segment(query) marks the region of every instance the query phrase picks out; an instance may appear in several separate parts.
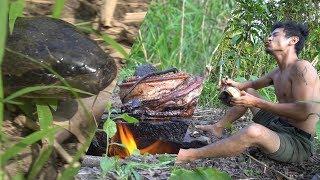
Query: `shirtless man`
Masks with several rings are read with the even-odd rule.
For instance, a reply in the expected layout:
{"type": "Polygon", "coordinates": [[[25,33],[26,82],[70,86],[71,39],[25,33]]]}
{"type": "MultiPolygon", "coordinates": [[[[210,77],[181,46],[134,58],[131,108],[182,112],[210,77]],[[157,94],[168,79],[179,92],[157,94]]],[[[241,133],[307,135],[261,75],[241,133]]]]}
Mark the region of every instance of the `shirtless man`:
{"type": "Polygon", "coordinates": [[[250,108],[254,116],[253,123],[246,128],[242,129],[236,134],[225,139],[220,140],[214,143],[198,149],[181,149],[177,158],[177,162],[188,161],[208,157],[223,157],[239,155],[249,147],[257,147],[265,153],[269,158],[283,162],[298,162],[306,160],[312,153],[313,145],[312,141],[315,134],[315,128],[318,118],[316,114],[320,109],[317,103],[311,102],[320,99],[320,84],[316,69],[307,61],[298,59],[298,55],[301,50],[308,35],[308,31],[306,26],[292,22],[276,23],[272,28],[272,32],[265,43],[266,52],[272,55],[277,61],[278,67],[268,74],[254,81],[239,83],[229,79],[222,82],[224,85],[233,86],[241,90],[241,97],[232,99],[233,106],[220,121],[212,125],[202,126],[198,126],[198,128],[211,132],[220,137],[225,126],[239,118],[250,108]],[[259,97],[255,91],[266,86],[274,85],[278,103],[269,102],[259,97]]]}

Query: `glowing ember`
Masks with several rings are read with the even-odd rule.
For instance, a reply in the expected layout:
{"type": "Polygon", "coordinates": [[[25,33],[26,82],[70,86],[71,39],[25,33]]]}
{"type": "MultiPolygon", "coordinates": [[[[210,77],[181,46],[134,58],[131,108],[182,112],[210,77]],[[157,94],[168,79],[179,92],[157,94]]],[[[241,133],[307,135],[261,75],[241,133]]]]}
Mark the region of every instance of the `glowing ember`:
{"type": "MultiPolygon", "coordinates": [[[[137,145],[133,136],[133,135],[128,127],[123,123],[118,123],[117,125],[118,129],[118,133],[120,138],[121,143],[127,148],[118,148],[120,147],[115,148],[111,148],[109,152],[111,156],[112,155],[117,155],[121,157],[122,158],[132,155],[135,150],[137,149],[137,145]]],[[[147,153],[152,154],[174,153],[177,153],[179,150],[171,144],[163,141],[157,140],[157,141],[150,145],[144,148],[140,149],[140,153],[143,154],[147,153]]]]}

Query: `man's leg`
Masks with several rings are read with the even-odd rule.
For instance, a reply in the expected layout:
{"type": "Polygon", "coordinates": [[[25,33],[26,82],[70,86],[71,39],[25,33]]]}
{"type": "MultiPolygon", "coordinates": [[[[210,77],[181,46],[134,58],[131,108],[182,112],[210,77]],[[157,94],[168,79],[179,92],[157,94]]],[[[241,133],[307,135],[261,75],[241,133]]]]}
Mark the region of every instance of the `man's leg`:
{"type": "MultiPolygon", "coordinates": [[[[228,109],[228,110],[224,116],[216,123],[211,125],[199,125],[195,127],[204,131],[207,131],[214,134],[216,137],[220,138],[222,135],[223,129],[229,124],[233,123],[233,122],[241,117],[247,112],[248,108],[240,106],[235,106],[228,109]]],[[[253,89],[250,88],[246,90],[246,92],[257,97],[262,97],[253,89]]],[[[250,108],[250,109],[254,116],[259,110],[258,108],[250,108]]]]}
{"type": "Polygon", "coordinates": [[[180,149],[177,159],[177,162],[194,160],[196,159],[208,157],[224,157],[235,156],[240,154],[245,151],[249,147],[253,146],[258,147],[267,153],[274,153],[279,149],[280,145],[280,140],[278,135],[273,131],[259,124],[254,123],[246,128],[241,130],[236,134],[232,136],[225,139],[220,140],[212,144],[196,149],[180,149]]]}

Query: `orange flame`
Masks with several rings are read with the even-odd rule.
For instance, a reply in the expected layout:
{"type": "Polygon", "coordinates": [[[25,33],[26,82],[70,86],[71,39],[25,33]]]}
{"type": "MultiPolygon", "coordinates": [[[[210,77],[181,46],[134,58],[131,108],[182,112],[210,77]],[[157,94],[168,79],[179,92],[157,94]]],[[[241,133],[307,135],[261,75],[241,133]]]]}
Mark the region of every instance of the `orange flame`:
{"type": "Polygon", "coordinates": [[[133,136],[129,129],[124,125],[126,124],[119,124],[119,131],[120,139],[122,144],[125,145],[126,149],[128,152],[125,154],[129,155],[133,154],[134,150],[138,149],[133,136]]]}
{"type": "MultiPolygon", "coordinates": [[[[121,142],[126,148],[123,150],[119,150],[111,151],[113,155],[118,155],[123,158],[127,156],[128,156],[132,155],[135,150],[137,149],[137,145],[133,136],[133,135],[130,130],[126,125],[122,123],[118,123],[117,126],[118,126],[118,130],[121,142]]],[[[147,153],[154,154],[173,153],[177,153],[178,151],[177,147],[172,146],[172,144],[158,140],[157,141],[150,145],[144,148],[140,149],[140,153],[143,154],[147,153]]]]}

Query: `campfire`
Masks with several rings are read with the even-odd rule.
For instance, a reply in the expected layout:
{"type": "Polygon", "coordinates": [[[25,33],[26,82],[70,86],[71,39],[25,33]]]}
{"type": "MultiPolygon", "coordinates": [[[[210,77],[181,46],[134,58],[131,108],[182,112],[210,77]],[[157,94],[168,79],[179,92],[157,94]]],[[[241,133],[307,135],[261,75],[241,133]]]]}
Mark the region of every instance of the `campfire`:
{"type": "Polygon", "coordinates": [[[132,155],[135,151],[140,153],[141,154],[149,153],[150,154],[162,154],[166,153],[173,154],[177,153],[179,149],[173,144],[165,141],[157,140],[150,145],[143,147],[141,145],[142,143],[137,144],[133,134],[130,129],[129,129],[125,123],[118,123],[117,125],[118,135],[117,133],[118,136],[113,137],[113,141],[117,141],[120,139],[121,144],[125,147],[123,147],[118,145],[112,145],[109,150],[109,152],[108,152],[110,156],[114,156],[116,155],[122,158],[132,155]]]}
{"type": "MultiPolygon", "coordinates": [[[[193,76],[183,72],[173,72],[167,70],[163,72],[154,72],[140,76],[134,76],[124,81],[119,85],[120,89],[119,95],[123,104],[121,108],[122,113],[126,113],[140,120],[139,123],[132,124],[121,120],[117,120],[117,132],[115,136],[111,138],[108,154],[110,156],[119,156],[123,158],[131,155],[136,152],[153,154],[162,154],[164,153],[177,154],[180,148],[202,147],[204,142],[190,142],[187,137],[187,131],[199,97],[202,89],[203,78],[198,76],[193,76]]],[[[94,143],[100,146],[105,146],[106,137],[102,134],[98,132],[94,143]]],[[[107,152],[102,147],[101,154],[107,152]]],[[[98,155],[96,154],[91,152],[91,155],[98,155]]]]}

